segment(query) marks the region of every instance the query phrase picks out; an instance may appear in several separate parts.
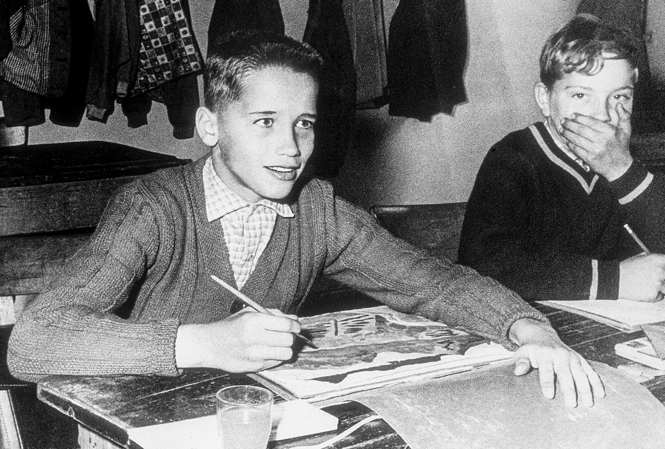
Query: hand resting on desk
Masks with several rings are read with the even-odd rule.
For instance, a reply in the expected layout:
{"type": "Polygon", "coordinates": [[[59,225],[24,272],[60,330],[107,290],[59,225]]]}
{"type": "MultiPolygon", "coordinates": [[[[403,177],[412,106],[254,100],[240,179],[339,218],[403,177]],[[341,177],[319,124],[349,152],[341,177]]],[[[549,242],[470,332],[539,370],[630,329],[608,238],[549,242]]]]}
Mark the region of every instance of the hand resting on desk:
{"type": "Polygon", "coordinates": [[[605,391],[601,379],[586,360],[562,342],[554,330],[548,324],[526,318],[514,322],[509,331],[509,339],[520,346],[513,357],[516,375],[524,375],[534,368],[539,369],[539,379],[542,392],[545,397],[551,399],[555,396],[557,383],[567,406],[574,407],[579,403],[586,406],[592,406],[594,402],[594,397],[605,397],[605,391]]]}
{"type": "Polygon", "coordinates": [[[301,328],[296,316],[285,314],[275,309],[269,309],[276,315],[270,315],[245,309],[223,320],[206,324],[180,325],[176,339],[176,363],[179,368],[207,367],[221,369],[228,372],[239,373],[256,372],[273,367],[293,357],[294,334],[300,333],[301,328]]]}

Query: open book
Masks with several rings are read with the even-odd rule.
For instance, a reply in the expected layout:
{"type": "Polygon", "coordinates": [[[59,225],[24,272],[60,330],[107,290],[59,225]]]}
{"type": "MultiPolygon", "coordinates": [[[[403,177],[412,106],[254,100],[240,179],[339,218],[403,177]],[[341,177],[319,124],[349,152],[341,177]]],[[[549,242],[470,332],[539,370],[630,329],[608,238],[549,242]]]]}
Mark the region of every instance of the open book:
{"type": "Polygon", "coordinates": [[[301,399],[317,401],[358,391],[368,390],[403,382],[443,376],[466,371],[511,357],[512,353],[500,345],[458,329],[414,315],[400,313],[384,306],[324,314],[300,319],[304,332],[319,348],[304,347],[295,361],[257,374],[257,380],[301,399]]]}
{"type": "Polygon", "coordinates": [[[640,325],[665,321],[665,301],[661,301],[656,303],[645,303],[619,299],[620,300],[584,300],[562,301],[539,301],[539,303],[559,309],[584,316],[588,318],[616,328],[625,332],[632,332],[640,330],[640,325]]]}

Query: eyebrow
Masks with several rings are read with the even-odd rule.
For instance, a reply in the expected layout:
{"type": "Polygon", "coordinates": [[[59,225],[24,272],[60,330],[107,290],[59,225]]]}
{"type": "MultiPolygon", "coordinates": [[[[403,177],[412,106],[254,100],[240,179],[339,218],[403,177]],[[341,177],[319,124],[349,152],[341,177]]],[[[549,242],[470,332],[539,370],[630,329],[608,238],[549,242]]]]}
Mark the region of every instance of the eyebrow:
{"type": "MultiPolygon", "coordinates": [[[[249,112],[249,115],[255,115],[259,116],[270,115],[274,115],[278,113],[275,111],[255,111],[253,112],[249,112]]],[[[317,119],[318,115],[316,114],[304,113],[299,117],[302,117],[312,119],[317,119]]]]}
{"type": "MultiPolygon", "coordinates": [[[[574,85],[567,85],[564,89],[564,90],[573,89],[581,89],[589,91],[594,89],[586,86],[574,85]]],[[[627,85],[618,88],[612,91],[614,92],[627,89],[628,90],[633,90],[636,88],[633,86],[627,85]]]]}

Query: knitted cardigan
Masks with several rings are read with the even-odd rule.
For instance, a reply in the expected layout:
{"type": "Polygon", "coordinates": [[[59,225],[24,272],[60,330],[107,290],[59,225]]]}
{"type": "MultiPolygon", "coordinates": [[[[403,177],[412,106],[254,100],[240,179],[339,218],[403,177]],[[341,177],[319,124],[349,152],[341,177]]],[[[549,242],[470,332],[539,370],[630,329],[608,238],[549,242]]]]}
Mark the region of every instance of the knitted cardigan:
{"type": "Polygon", "coordinates": [[[611,182],[593,172],[586,172],[556,145],[542,122],[510,134],[491,148],[481,166],[467,206],[460,244],[458,261],[496,279],[528,300],[556,299],[563,300],[598,299],[616,299],[619,293],[619,261],[642,251],[622,226],[627,222],[653,252],[665,252],[665,231],[660,223],[665,204],[665,178],[659,174],[653,175],[636,161],[621,178],[611,182]]]}
{"type": "MultiPolygon", "coordinates": [[[[64,270],[61,276],[25,310],[15,327],[10,340],[8,362],[13,375],[32,382],[51,374],[97,375],[120,374],[178,375],[175,359],[176,332],[179,324],[212,322],[228,317],[235,298],[209,278],[213,273],[235,286],[219,220],[207,222],[202,176],[205,158],[190,164],[156,172],[122,188],[108,206],[91,241],[64,270]],[[125,320],[113,312],[132,304],[130,316],[125,320]]],[[[368,213],[333,195],[331,184],[313,179],[300,189],[292,206],[296,218],[278,217],[271,240],[242,291],[264,306],[292,313],[297,312],[316,277],[323,273],[368,294],[399,311],[414,313],[460,327],[510,346],[507,336],[510,325],[519,318],[528,317],[545,321],[544,317],[514,294],[491,279],[479,276],[474,270],[434,258],[396,238],[378,226],[368,213]]]]}

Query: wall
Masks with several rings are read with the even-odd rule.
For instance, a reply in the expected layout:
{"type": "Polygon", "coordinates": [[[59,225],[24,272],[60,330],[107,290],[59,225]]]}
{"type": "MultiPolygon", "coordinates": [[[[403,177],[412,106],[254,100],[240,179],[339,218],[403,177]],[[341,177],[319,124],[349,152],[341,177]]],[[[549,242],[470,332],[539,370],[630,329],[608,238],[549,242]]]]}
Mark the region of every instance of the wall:
{"type": "MultiPolygon", "coordinates": [[[[465,79],[469,101],[456,108],[453,116],[442,114],[435,116],[430,124],[416,120],[388,116],[386,108],[369,111],[359,111],[355,142],[340,176],[334,181],[339,193],[362,205],[453,202],[467,200],[478,168],[490,146],[508,132],[525,126],[541,117],[532,98],[532,87],[538,78],[537,58],[545,38],[573,15],[579,0],[467,0],[469,36],[469,58],[465,79]]],[[[121,112],[117,110],[106,124],[85,120],[79,128],[63,128],[48,123],[30,129],[30,143],[90,140],[110,140],[184,158],[198,158],[207,150],[197,139],[181,140],[172,139],[164,105],[155,103],[149,117],[149,125],[136,129],[129,129],[121,112]]],[[[299,39],[304,29],[307,0],[281,0],[287,34],[299,39]]],[[[195,34],[204,54],[206,50],[207,23],[215,0],[190,0],[195,34]]]]}
{"type": "Polygon", "coordinates": [[[340,177],[335,182],[339,193],[362,205],[381,204],[415,204],[466,201],[471,191],[477,170],[490,146],[509,132],[523,127],[540,118],[540,113],[533,99],[532,88],[538,77],[538,56],[546,37],[572,16],[579,2],[562,0],[466,0],[469,32],[469,57],[465,80],[468,102],[456,108],[453,116],[442,114],[434,117],[431,123],[422,123],[417,120],[387,116],[387,109],[359,113],[358,130],[354,148],[340,177]]]}

